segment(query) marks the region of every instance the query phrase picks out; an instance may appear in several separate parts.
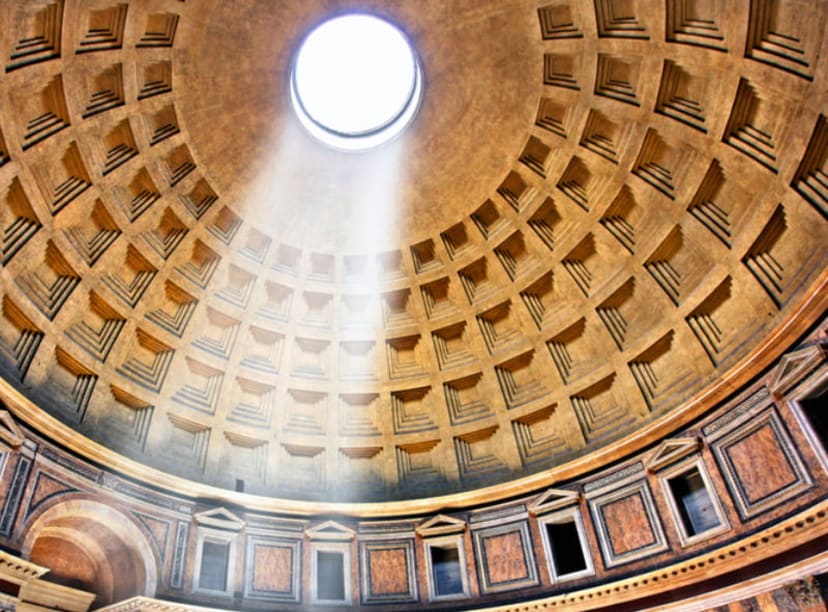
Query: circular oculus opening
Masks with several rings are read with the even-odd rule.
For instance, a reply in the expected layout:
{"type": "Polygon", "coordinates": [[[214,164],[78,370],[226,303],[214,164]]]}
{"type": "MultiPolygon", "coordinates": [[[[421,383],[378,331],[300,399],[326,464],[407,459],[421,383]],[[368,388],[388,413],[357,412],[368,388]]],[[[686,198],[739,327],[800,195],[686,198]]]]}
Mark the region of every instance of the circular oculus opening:
{"type": "Polygon", "coordinates": [[[367,14],[351,14],[330,19],[317,27],[304,39],[293,64],[291,79],[291,98],[298,117],[307,130],[317,138],[332,147],[351,151],[368,149],[388,141],[405,129],[416,114],[422,90],[422,76],[418,60],[408,40],[400,30],[385,20],[367,14]]]}

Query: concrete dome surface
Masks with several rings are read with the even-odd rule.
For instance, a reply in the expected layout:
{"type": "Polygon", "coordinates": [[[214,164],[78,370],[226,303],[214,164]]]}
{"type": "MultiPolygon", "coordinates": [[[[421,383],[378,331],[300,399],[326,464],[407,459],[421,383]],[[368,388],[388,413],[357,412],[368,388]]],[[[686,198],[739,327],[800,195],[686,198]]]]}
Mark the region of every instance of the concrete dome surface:
{"type": "MultiPolygon", "coordinates": [[[[717,456],[718,434],[706,429],[739,395],[792,374],[774,370],[804,347],[823,346],[828,273],[828,36],[828,3],[816,0],[754,0],[737,7],[721,0],[474,1],[40,0],[0,2],[0,217],[4,223],[0,246],[0,395],[14,424],[78,461],[159,491],[215,502],[222,512],[191,503],[195,523],[231,530],[250,521],[241,511],[372,520],[422,516],[417,538],[456,533],[449,509],[493,507],[571,484],[590,500],[588,481],[603,471],[635,461],[660,474],[662,449],[711,448],[726,481],[758,448],[744,444],[717,456]],[[306,131],[291,106],[291,70],[299,45],[320,22],[349,13],[375,15],[400,28],[421,62],[422,94],[417,113],[401,135],[368,151],[348,152],[324,145],[306,131]]],[[[84,577],[104,570],[92,529],[42,506],[37,539],[15,536],[39,564],[53,551],[85,558],[84,577]]],[[[118,556],[137,568],[127,590],[102,577],[105,604],[148,590],[173,588],[143,542],[118,556]]],[[[499,602],[511,579],[542,592],[543,573],[499,578],[480,569],[477,595],[499,602]]],[[[819,419],[805,408],[767,426],[780,436],[806,420],[801,440],[820,448],[819,419]]],[[[817,450],[798,462],[785,454],[797,482],[824,487],[817,450]]],[[[656,534],[654,540],[603,549],[605,570],[626,562],[621,550],[667,546],[670,535],[656,534]]],[[[707,471],[665,479],[667,493],[713,486],[707,471]]],[[[445,562],[440,544],[404,558],[427,568],[445,562]]],[[[427,581],[406,601],[441,600],[440,584],[427,581]]],[[[95,525],[107,523],[100,506],[68,503],[66,512],[89,512],[95,525]]],[[[309,527],[309,538],[336,540],[355,525],[334,523],[335,537],[309,527]]],[[[107,535],[114,548],[128,545],[140,526],[107,535]]],[[[732,506],[746,522],[758,503],[747,484],[744,506],[732,506]]],[[[468,543],[468,555],[487,556],[486,539],[468,543]]],[[[199,539],[191,566],[212,554],[199,539]]],[[[821,357],[808,356],[808,377],[821,368],[821,357]]],[[[352,587],[368,605],[370,583],[352,587]]],[[[772,395],[784,416],[787,389],[772,395]]],[[[525,527],[519,542],[541,536],[525,527]]]]}

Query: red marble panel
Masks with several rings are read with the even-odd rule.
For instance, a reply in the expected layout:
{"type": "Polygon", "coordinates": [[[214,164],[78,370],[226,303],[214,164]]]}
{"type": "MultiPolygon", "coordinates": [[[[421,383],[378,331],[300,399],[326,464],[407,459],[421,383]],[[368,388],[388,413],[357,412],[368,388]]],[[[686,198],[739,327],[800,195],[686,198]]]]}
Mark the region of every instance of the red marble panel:
{"type": "Polygon", "coordinates": [[[525,564],[523,544],[520,532],[515,531],[499,535],[487,537],[483,540],[489,583],[496,584],[529,578],[529,571],[525,564]]]}
{"type": "Polygon", "coordinates": [[[166,554],[166,548],[170,526],[169,522],[157,519],[143,514],[138,514],[138,518],[141,522],[150,532],[153,539],[157,545],[160,555],[164,558],[166,554]]]}
{"type": "Polygon", "coordinates": [[[254,563],[253,589],[257,591],[267,591],[288,592],[292,591],[293,548],[286,546],[268,546],[259,544],[255,546],[254,563]]]}
{"type": "Polygon", "coordinates": [[[740,481],[748,501],[754,503],[795,483],[798,478],[788,462],[778,439],[770,423],[768,423],[726,449],[736,475],[740,481]]]}
{"type": "Polygon", "coordinates": [[[65,483],[44,472],[38,472],[36,479],[36,484],[29,503],[29,512],[31,512],[47,499],[61,492],[68,492],[74,490],[65,483]]]}
{"type": "Polygon", "coordinates": [[[654,544],[656,540],[656,536],[653,532],[642,497],[638,491],[628,496],[603,505],[601,510],[614,555],[621,555],[654,544]]]}
{"type": "Polygon", "coordinates": [[[410,589],[409,585],[406,550],[405,548],[389,548],[387,549],[374,549],[368,551],[370,570],[370,582],[371,594],[375,596],[380,595],[407,594],[410,589]]]}

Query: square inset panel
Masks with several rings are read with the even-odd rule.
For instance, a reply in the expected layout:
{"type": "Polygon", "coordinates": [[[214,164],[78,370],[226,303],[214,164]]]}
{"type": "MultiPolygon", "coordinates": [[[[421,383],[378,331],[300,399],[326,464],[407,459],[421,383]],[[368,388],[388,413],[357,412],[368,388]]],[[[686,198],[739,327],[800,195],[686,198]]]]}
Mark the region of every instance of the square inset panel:
{"type": "Polygon", "coordinates": [[[415,602],[418,598],[415,565],[414,540],[390,541],[377,542],[361,541],[360,552],[363,603],[394,603],[415,602]]]}
{"type": "Polygon", "coordinates": [[[418,483],[429,482],[441,482],[445,480],[445,468],[442,463],[442,451],[439,438],[435,440],[429,440],[398,446],[396,448],[397,469],[400,482],[405,484],[409,481],[414,481],[418,483]]]}
{"type": "Polygon", "coordinates": [[[735,421],[729,432],[710,444],[741,517],[746,520],[762,513],[789,499],[798,495],[812,486],[812,481],[779,416],[771,406],[763,411],[751,416],[750,412],[735,421]]]}
{"type": "Polygon", "coordinates": [[[668,546],[662,526],[659,520],[650,489],[645,480],[638,480],[618,489],[608,491],[589,500],[589,505],[598,533],[601,550],[607,567],[612,567],[644,558],[653,554],[666,551],[668,546]]]}
{"type": "Polygon", "coordinates": [[[476,555],[478,563],[480,585],[482,593],[491,593],[529,587],[538,584],[537,568],[532,550],[532,546],[527,521],[515,523],[477,530],[473,532],[476,555]]]}
{"type": "Polygon", "coordinates": [[[288,489],[294,489],[321,491],[325,488],[326,475],[325,466],[326,453],[324,447],[287,443],[283,442],[279,454],[279,468],[277,472],[278,483],[288,489]]]}
{"type": "Polygon", "coordinates": [[[246,564],[248,570],[245,574],[244,596],[251,599],[286,602],[300,602],[300,584],[301,540],[267,538],[249,535],[246,548],[247,559],[246,564]]]}
{"type": "Polygon", "coordinates": [[[345,393],[339,395],[339,436],[379,436],[381,432],[379,427],[377,393],[345,393]]]}

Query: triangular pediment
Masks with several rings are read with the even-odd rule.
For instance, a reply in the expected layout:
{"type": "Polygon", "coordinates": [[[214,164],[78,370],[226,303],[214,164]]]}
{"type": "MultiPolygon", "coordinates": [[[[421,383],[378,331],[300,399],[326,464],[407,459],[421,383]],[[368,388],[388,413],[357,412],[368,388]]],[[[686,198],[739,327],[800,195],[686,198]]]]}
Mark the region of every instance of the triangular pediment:
{"type": "Polygon", "coordinates": [[[542,494],[532,503],[528,507],[530,513],[536,516],[555,510],[569,506],[579,504],[581,497],[580,492],[576,491],[557,489],[549,489],[542,494]]]}
{"type": "Polygon", "coordinates": [[[7,410],[0,410],[0,438],[13,448],[17,448],[25,442],[25,437],[22,431],[11,415],[7,410]]]}
{"type": "Polygon", "coordinates": [[[770,392],[777,397],[782,396],[818,366],[825,361],[826,353],[826,348],[817,344],[803,349],[786,354],[782,357],[776,370],[773,374],[768,385],[770,392]]]}
{"type": "Polygon", "coordinates": [[[426,521],[416,528],[416,532],[423,537],[427,537],[460,532],[466,529],[466,522],[443,514],[439,514],[426,521]]]}
{"type": "Polygon", "coordinates": [[[197,523],[204,526],[233,531],[239,531],[245,526],[245,522],[240,518],[225,508],[221,507],[201,512],[195,514],[194,518],[197,523]]]}
{"type": "Polygon", "coordinates": [[[666,440],[659,445],[652,454],[645,462],[645,467],[651,471],[656,471],[698,450],[700,444],[698,439],[694,437],[684,437],[666,440]]]}
{"type": "Polygon", "coordinates": [[[355,537],[355,531],[333,520],[329,520],[305,531],[306,536],[314,540],[334,540],[336,541],[351,540],[355,537]]]}

